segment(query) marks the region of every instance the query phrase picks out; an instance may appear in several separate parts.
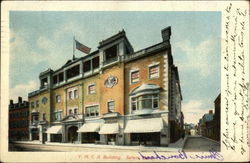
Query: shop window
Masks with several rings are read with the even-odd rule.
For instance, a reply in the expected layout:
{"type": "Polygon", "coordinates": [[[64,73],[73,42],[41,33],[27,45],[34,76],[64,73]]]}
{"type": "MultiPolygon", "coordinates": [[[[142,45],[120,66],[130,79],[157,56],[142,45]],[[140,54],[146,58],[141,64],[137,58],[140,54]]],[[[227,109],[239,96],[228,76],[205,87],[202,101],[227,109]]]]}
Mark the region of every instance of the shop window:
{"type": "Polygon", "coordinates": [[[91,70],[91,60],[87,60],[89,61],[85,61],[83,64],[83,72],[87,72],[91,70]]]}
{"type": "Polygon", "coordinates": [[[96,106],[89,106],[85,108],[85,115],[88,117],[92,117],[99,116],[99,109],[98,105],[94,105],[96,106]]]}
{"type": "Polygon", "coordinates": [[[149,69],[149,77],[150,79],[159,78],[159,65],[153,65],[155,66],[150,66],[149,69]]]}
{"type": "Polygon", "coordinates": [[[99,56],[98,56],[94,58],[93,58],[92,62],[93,66],[92,64],[93,68],[94,69],[95,69],[99,68],[99,64],[100,60],[99,62],[99,56]]]}
{"type": "Polygon", "coordinates": [[[96,93],[95,84],[92,84],[88,86],[88,94],[92,94],[96,93]]]}
{"type": "Polygon", "coordinates": [[[152,94],[150,95],[143,95],[136,97],[131,98],[131,109],[132,111],[144,109],[158,109],[159,107],[159,95],[157,94],[152,94]]]}
{"type": "Polygon", "coordinates": [[[66,69],[66,73],[67,79],[68,79],[78,76],[80,73],[80,65],[77,65],[73,67],[67,70],[66,69]]]}
{"type": "Polygon", "coordinates": [[[117,60],[118,58],[118,47],[119,46],[115,45],[111,47],[106,50],[105,51],[105,64],[107,64],[117,60]]]}
{"type": "Polygon", "coordinates": [[[60,103],[61,101],[61,96],[60,95],[56,95],[56,103],[60,103]]]}
{"type": "Polygon", "coordinates": [[[115,108],[114,101],[110,101],[109,103],[108,101],[108,111],[110,112],[114,112],[115,108]]]}
{"type": "Polygon", "coordinates": [[[131,83],[135,83],[139,82],[139,71],[140,70],[131,72],[131,83]]]}

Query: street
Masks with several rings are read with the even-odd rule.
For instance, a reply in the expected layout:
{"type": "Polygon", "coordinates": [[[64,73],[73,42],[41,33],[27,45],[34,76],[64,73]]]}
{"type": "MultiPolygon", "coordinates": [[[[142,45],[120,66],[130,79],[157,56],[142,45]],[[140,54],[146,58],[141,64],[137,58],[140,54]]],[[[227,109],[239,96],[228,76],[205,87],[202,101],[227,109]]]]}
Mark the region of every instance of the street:
{"type": "MultiPolygon", "coordinates": [[[[77,152],[81,151],[96,152],[128,152],[132,150],[133,151],[154,151],[175,152],[182,149],[180,146],[165,147],[147,146],[118,146],[106,145],[86,144],[82,144],[60,143],[49,143],[43,144],[35,142],[20,142],[18,143],[10,143],[9,146],[9,150],[12,151],[47,151],[68,152],[77,152]]],[[[199,136],[188,136],[186,142],[184,146],[183,151],[188,152],[210,151],[212,148],[216,151],[220,151],[220,144],[212,140],[199,136]]]]}
{"type": "Polygon", "coordinates": [[[189,136],[184,146],[183,150],[186,152],[191,152],[208,151],[212,149],[212,148],[216,151],[220,151],[220,144],[212,140],[210,140],[200,136],[189,136]]]}

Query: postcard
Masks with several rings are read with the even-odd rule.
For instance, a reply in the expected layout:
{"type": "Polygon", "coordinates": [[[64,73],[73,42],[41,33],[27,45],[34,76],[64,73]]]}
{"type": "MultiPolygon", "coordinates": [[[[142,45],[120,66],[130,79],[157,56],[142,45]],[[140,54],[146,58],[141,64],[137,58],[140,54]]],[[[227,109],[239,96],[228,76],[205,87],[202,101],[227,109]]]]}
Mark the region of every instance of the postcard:
{"type": "Polygon", "coordinates": [[[167,162],[208,162],[249,161],[249,45],[249,1],[214,1],[210,2],[196,1],[156,1],[87,1],[71,2],[49,1],[30,2],[4,1],[1,10],[1,137],[1,162],[8,162],[167,162]]]}

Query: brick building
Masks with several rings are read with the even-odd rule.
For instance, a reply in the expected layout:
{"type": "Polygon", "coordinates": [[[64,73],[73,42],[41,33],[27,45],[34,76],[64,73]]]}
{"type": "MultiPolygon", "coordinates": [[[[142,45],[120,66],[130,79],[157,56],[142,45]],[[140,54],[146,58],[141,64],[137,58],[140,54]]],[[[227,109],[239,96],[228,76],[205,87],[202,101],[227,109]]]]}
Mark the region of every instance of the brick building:
{"type": "Polygon", "coordinates": [[[29,102],[27,101],[22,101],[22,97],[18,97],[18,102],[16,103],[13,102],[13,100],[10,100],[9,109],[9,139],[10,141],[25,140],[29,140],[29,102]]]}
{"type": "Polygon", "coordinates": [[[198,127],[198,134],[212,139],[218,141],[220,141],[220,103],[221,105],[220,97],[221,95],[219,94],[216,98],[214,102],[215,111],[214,115],[212,110],[210,110],[208,114],[204,114],[202,118],[199,120],[198,127]]]}
{"type": "Polygon", "coordinates": [[[178,70],[173,63],[170,40],[171,32],[171,28],[169,27],[162,30],[162,35],[163,41],[159,43],[141,50],[134,52],[133,48],[126,36],[125,31],[121,31],[115,35],[100,42],[97,50],[83,57],[70,59],[60,68],[56,70],[49,69],[39,74],[41,85],[39,89],[33,92],[29,93],[30,111],[30,140],[38,139],[41,141],[53,141],[83,143],[121,144],[136,144],[159,145],[166,146],[171,142],[177,141],[183,128],[183,115],[181,111],[181,100],[182,100],[178,70]]]}

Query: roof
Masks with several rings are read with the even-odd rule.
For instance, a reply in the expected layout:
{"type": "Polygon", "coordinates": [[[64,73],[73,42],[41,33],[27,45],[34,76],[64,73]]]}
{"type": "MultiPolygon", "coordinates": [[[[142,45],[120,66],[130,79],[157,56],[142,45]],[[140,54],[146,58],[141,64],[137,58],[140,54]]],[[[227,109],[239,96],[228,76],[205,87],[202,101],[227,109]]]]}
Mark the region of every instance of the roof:
{"type": "Polygon", "coordinates": [[[126,31],[125,33],[124,29],[121,31],[120,31],[116,34],[106,39],[101,41],[100,43],[99,41],[99,45],[98,48],[100,48],[112,42],[114,42],[114,41],[124,37],[125,39],[126,35],[126,31]]]}
{"type": "Polygon", "coordinates": [[[142,84],[142,85],[134,89],[131,93],[132,94],[136,94],[141,92],[153,90],[157,90],[160,89],[160,86],[153,84],[142,84]]]}

